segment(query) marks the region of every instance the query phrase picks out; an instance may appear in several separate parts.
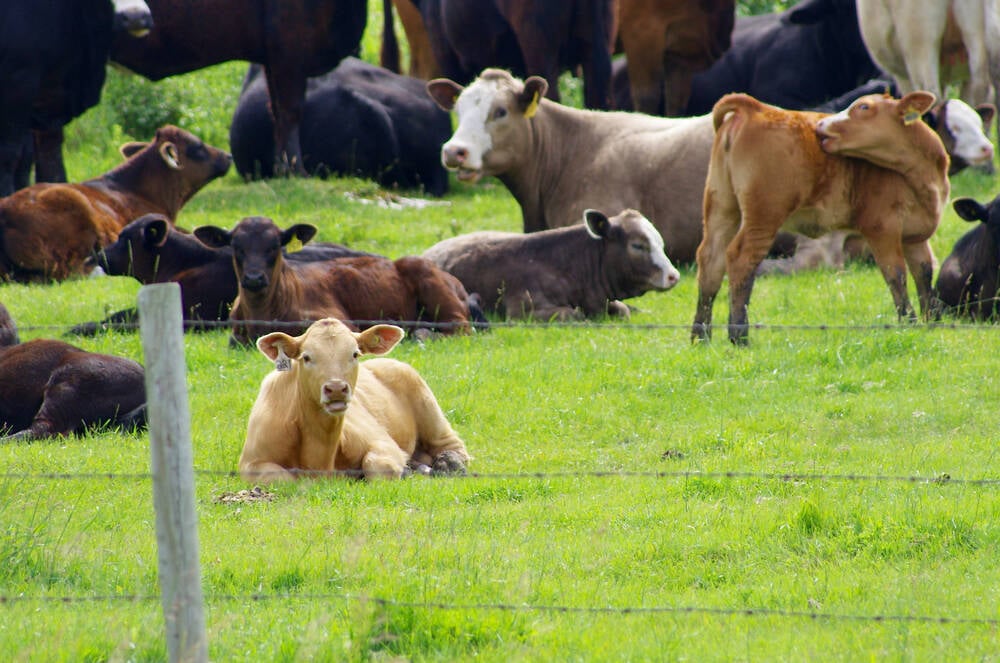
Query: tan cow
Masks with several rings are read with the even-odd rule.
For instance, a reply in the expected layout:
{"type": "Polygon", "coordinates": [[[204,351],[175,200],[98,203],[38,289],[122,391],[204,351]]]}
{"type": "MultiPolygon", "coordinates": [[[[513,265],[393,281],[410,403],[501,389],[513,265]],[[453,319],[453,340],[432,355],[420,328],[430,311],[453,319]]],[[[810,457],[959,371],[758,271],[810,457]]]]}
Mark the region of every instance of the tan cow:
{"type": "Polygon", "coordinates": [[[410,365],[384,357],[359,362],[360,355],[384,355],[404,337],[403,329],[392,325],[378,325],[357,333],[336,319],[328,318],[313,323],[301,336],[293,337],[278,331],[259,338],[257,346],[276,366],[264,379],[249,417],[245,444],[239,460],[239,472],[248,481],[290,479],[303,472],[355,471],[367,478],[401,478],[407,466],[425,473],[463,473],[469,457],[464,444],[449,424],[428,385],[410,365]]]}
{"type": "Polygon", "coordinates": [[[889,287],[899,316],[915,317],[907,295],[907,266],[915,280],[924,316],[932,312],[931,280],[935,262],[928,240],[936,230],[949,194],[948,156],[938,135],[918,118],[934,104],[934,95],[918,90],[898,100],[876,95],[861,97],[846,110],[835,115],[781,110],[743,94],[726,95],[715,105],[713,116],[716,132],[704,199],[704,237],[698,251],[698,299],[692,332],[693,340],[709,340],[713,303],[724,277],[728,273],[730,293],[729,338],[735,343],[746,343],[748,327],[747,308],[756,270],[781,228],[815,236],[834,230],[853,229],[865,237],[889,287]]]}

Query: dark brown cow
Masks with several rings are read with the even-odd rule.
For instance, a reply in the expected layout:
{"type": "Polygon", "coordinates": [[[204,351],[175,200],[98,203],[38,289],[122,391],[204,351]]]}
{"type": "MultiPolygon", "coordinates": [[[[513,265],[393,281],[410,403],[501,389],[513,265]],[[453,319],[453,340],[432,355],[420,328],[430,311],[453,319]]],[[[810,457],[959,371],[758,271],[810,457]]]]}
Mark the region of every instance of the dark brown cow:
{"type": "Polygon", "coordinates": [[[523,234],[487,231],[465,234],[442,241],[428,249],[423,255],[459,279],[468,291],[478,293],[485,307],[502,312],[508,317],[566,320],[609,315],[629,318],[629,307],[619,300],[638,296],[650,290],[668,290],[678,283],[679,274],[664,253],[662,237],[649,221],[635,210],[626,210],[611,219],[598,210],[586,210],[582,225],[523,234]]]}
{"type": "Polygon", "coordinates": [[[188,132],[173,126],[158,129],[152,143],[129,143],[122,148],[126,161],[102,176],[79,184],[39,184],[23,189],[0,201],[0,280],[60,280],[86,271],[85,260],[96,250],[115,240],[123,226],[145,213],[160,213],[173,221],[184,204],[207,183],[225,173],[231,164],[230,154],[206,144],[188,132]]]}
{"type": "Polygon", "coordinates": [[[444,75],[463,84],[470,82],[484,68],[499,67],[508,69],[520,76],[539,75],[548,82],[547,95],[551,100],[559,101],[558,79],[561,69],[582,66],[584,82],[584,105],[590,108],[608,108],[610,103],[610,48],[614,34],[614,0],[563,0],[556,2],[537,0],[421,0],[418,4],[434,50],[435,57],[444,75]]]}
{"type": "MultiPolygon", "coordinates": [[[[189,233],[178,230],[162,215],[148,213],[123,228],[116,241],[102,249],[92,260],[107,274],[113,276],[133,276],[142,284],[176,282],[180,285],[182,308],[186,329],[201,329],[213,326],[201,324],[206,321],[222,321],[228,319],[231,306],[238,293],[238,283],[233,269],[232,250],[228,247],[220,249],[207,246],[189,233]]],[[[335,243],[309,243],[284,257],[297,262],[321,261],[350,256],[372,255],[335,243]]],[[[118,311],[99,323],[84,323],[73,328],[73,334],[92,334],[98,330],[118,326],[134,326],[139,319],[135,308],[118,311]]]]}
{"type": "Polygon", "coordinates": [[[0,434],[6,434],[0,441],[27,440],[75,433],[79,434],[96,425],[109,424],[123,429],[140,428],[145,426],[145,391],[144,372],[141,365],[130,359],[86,351],[61,341],[45,339],[37,339],[0,350],[0,434]]]}
{"type": "Polygon", "coordinates": [[[986,204],[979,203],[975,199],[965,197],[954,200],[953,207],[961,219],[977,225],[962,236],[955,244],[950,254],[941,265],[935,288],[942,303],[950,313],[974,319],[996,319],[1000,311],[1000,196],[986,204]]]}
{"type": "Polygon", "coordinates": [[[231,232],[211,225],[195,228],[194,235],[213,248],[233,247],[233,267],[239,284],[239,293],[230,313],[234,344],[249,345],[270,331],[285,331],[290,334],[303,333],[311,321],[333,316],[361,329],[377,321],[394,321],[404,323],[433,322],[441,325],[443,333],[462,333],[470,331],[468,296],[460,282],[425,259],[413,256],[392,260],[379,256],[346,257],[330,261],[303,263],[285,260],[281,249],[293,242],[308,242],[318,230],[310,224],[296,224],[283,231],[267,217],[249,217],[240,221],[231,232]]]}
{"type": "Polygon", "coordinates": [[[682,114],[688,103],[694,74],[707,68],[720,58],[729,47],[735,19],[735,0],[618,0],[618,35],[626,56],[633,109],[644,113],[676,116],[682,114]]]}
{"type": "Polygon", "coordinates": [[[112,60],[154,81],[231,60],[246,60],[264,65],[274,115],[275,161],[280,170],[303,173],[299,129],[308,77],[322,74],[336,66],[343,57],[357,52],[367,19],[367,0],[147,0],[156,25],[142,40],[116,34],[111,53],[112,60]]]}

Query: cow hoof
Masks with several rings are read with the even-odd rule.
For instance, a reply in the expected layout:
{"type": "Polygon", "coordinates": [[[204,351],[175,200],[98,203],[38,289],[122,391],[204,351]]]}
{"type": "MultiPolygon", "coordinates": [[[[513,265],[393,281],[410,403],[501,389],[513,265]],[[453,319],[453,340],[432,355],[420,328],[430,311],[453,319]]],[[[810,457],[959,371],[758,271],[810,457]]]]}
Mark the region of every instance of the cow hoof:
{"type": "Polygon", "coordinates": [[[441,474],[457,474],[464,475],[466,471],[465,459],[455,451],[445,451],[434,458],[432,466],[432,474],[436,475],[441,474]]]}

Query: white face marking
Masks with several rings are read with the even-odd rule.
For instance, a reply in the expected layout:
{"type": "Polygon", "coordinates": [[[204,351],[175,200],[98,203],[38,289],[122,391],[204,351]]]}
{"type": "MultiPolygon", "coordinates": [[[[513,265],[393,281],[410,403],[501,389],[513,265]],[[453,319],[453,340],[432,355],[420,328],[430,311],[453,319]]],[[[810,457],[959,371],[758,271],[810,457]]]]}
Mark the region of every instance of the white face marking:
{"type": "Polygon", "coordinates": [[[652,263],[659,268],[659,272],[653,279],[652,285],[657,288],[666,289],[673,287],[679,281],[680,275],[664,252],[665,248],[662,236],[652,223],[642,215],[636,219],[642,232],[646,235],[650,248],[650,258],[652,263]]]}
{"type": "Polygon", "coordinates": [[[849,119],[848,110],[846,109],[835,114],[822,118],[817,124],[817,129],[822,132],[828,131],[829,127],[849,119]]]}
{"type": "Polygon", "coordinates": [[[979,114],[967,104],[959,100],[951,99],[946,102],[947,110],[945,114],[947,131],[954,140],[952,155],[963,159],[970,164],[975,165],[991,161],[993,157],[993,145],[983,130],[983,121],[979,114]]]}
{"type": "Polygon", "coordinates": [[[478,171],[482,169],[484,156],[492,149],[492,138],[486,126],[488,115],[500,90],[499,82],[478,80],[462,91],[455,104],[455,112],[458,119],[458,125],[453,136],[442,148],[442,160],[445,166],[453,169],[459,167],[469,170],[478,171]],[[464,160],[460,163],[456,162],[453,155],[460,150],[464,150],[464,160]]]}

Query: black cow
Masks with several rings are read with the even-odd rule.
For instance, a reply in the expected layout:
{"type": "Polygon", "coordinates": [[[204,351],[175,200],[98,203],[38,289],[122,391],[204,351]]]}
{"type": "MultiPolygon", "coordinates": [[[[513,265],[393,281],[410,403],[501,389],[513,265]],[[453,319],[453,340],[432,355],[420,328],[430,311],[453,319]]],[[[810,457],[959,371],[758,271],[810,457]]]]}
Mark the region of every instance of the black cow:
{"type": "MultiPolygon", "coordinates": [[[[146,214],[126,225],[115,242],[101,249],[92,262],[110,276],[132,276],[142,284],[172,282],[179,283],[182,309],[186,330],[202,330],[214,326],[204,323],[228,320],[230,308],[238,292],[238,286],[233,267],[233,249],[208,247],[192,235],[174,227],[164,215],[146,214]]],[[[342,257],[372,255],[334,243],[316,242],[287,253],[285,257],[294,262],[324,261],[342,257]]],[[[83,323],[72,328],[70,334],[91,335],[102,329],[134,327],[138,321],[137,310],[133,308],[116,312],[99,322],[83,323]]]]}
{"type": "Polygon", "coordinates": [[[357,53],[367,19],[367,0],[204,0],[147,0],[155,21],[152,31],[141,40],[117,34],[111,52],[112,60],[154,81],[230,60],[244,60],[264,65],[275,121],[274,133],[276,149],[274,161],[281,170],[303,173],[299,134],[307,77],[320,75],[335,67],[344,56],[357,53]]]}
{"type": "Polygon", "coordinates": [[[965,234],[957,241],[950,254],[942,264],[935,287],[942,304],[953,313],[973,319],[994,319],[1000,311],[998,296],[1000,289],[1000,195],[987,205],[983,205],[971,198],[958,198],[953,203],[954,209],[963,220],[981,223],[965,234]]]}
{"type": "Polygon", "coordinates": [[[559,101],[558,78],[561,70],[582,67],[584,82],[584,104],[591,108],[608,108],[610,101],[610,48],[614,32],[614,0],[561,0],[557,2],[538,0],[420,0],[417,4],[424,21],[434,54],[444,76],[463,84],[470,83],[484,68],[497,67],[508,69],[518,76],[540,75],[548,81],[547,97],[559,101]]]}
{"type": "Polygon", "coordinates": [[[0,5],[0,197],[29,185],[32,160],[37,160],[36,182],[65,182],[66,175],[61,152],[63,126],[99,102],[113,32],[116,26],[139,33],[149,22],[149,12],[136,11],[133,4],[119,12],[111,0],[4,0],[0,5]]]}
{"type": "MultiPolygon", "coordinates": [[[[424,81],[397,74],[354,58],[346,58],[336,69],[320,77],[309,79],[303,110],[300,137],[304,169],[310,174],[359,176],[374,179],[385,185],[408,187],[422,186],[431,195],[440,196],[448,191],[448,176],[440,160],[440,148],[451,135],[451,121],[448,113],[439,108],[426,92],[424,81]]],[[[230,129],[230,143],[237,171],[246,178],[273,176],[273,121],[268,110],[268,93],[259,65],[250,66],[230,129]]]]}
{"type": "Polygon", "coordinates": [[[46,339],[37,339],[0,349],[0,433],[2,441],[25,440],[83,432],[94,425],[107,424],[124,429],[142,428],[146,424],[144,367],[130,359],[86,351],[61,341],[46,339]]]}
{"type": "Polygon", "coordinates": [[[686,111],[687,116],[710,113],[717,99],[730,92],[746,92],[763,102],[794,110],[811,108],[849,91],[870,79],[885,76],[871,59],[860,35],[855,0],[804,0],[785,12],[738,18],[733,31],[731,48],[708,69],[695,75],[692,84],[692,92],[686,111]]]}

